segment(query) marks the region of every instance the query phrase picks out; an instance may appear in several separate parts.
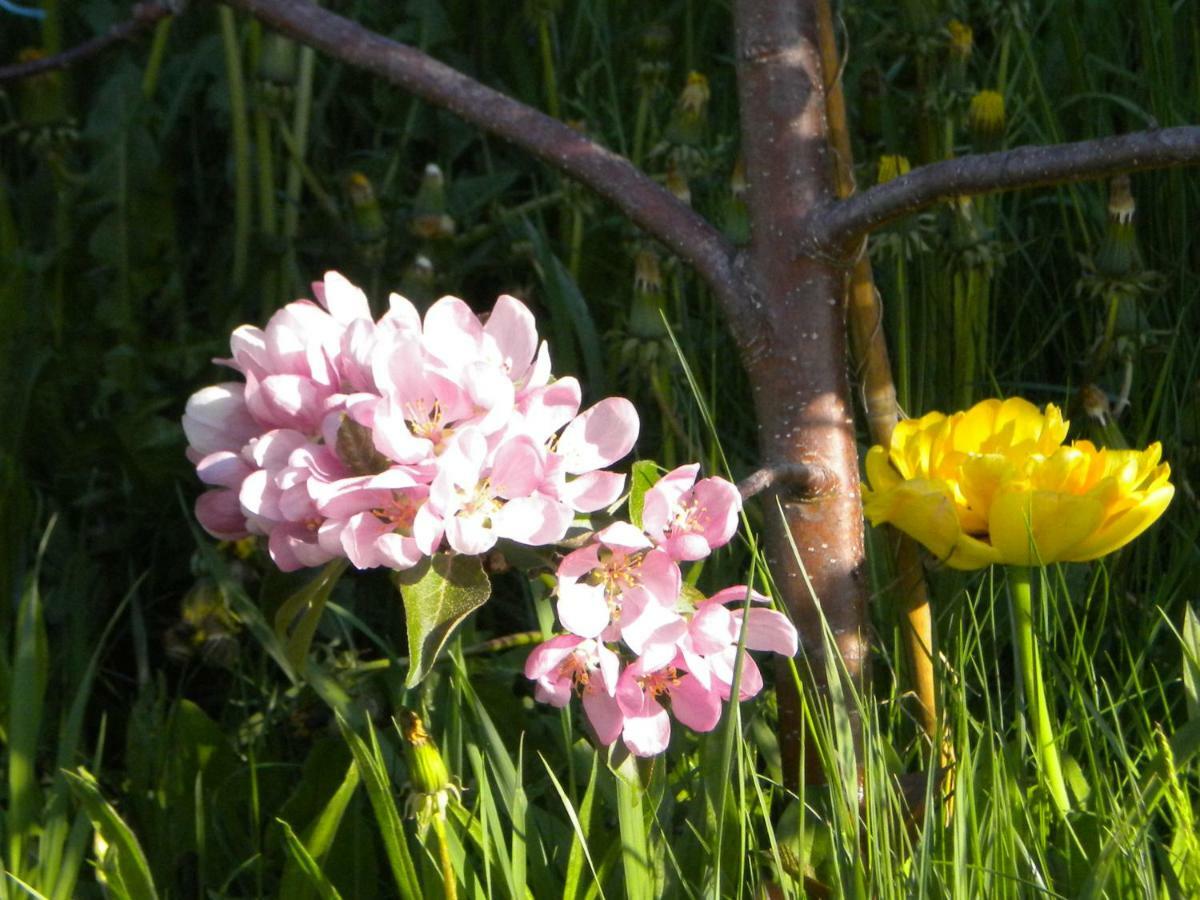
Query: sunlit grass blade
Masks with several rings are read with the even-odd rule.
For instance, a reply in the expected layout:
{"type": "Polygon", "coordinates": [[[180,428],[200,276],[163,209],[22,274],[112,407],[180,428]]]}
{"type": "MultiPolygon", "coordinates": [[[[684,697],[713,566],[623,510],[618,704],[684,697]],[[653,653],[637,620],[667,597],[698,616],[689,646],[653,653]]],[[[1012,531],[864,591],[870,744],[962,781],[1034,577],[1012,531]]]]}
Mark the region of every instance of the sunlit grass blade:
{"type": "Polygon", "coordinates": [[[341,896],[324,873],[303,842],[298,838],[289,824],[281,819],[277,819],[282,831],[286,848],[295,874],[290,880],[286,878],[280,893],[280,897],[298,897],[303,895],[294,893],[302,883],[323,900],[340,900],[341,896]]]}
{"type": "MultiPolygon", "coordinates": [[[[320,890],[316,884],[312,884],[312,876],[306,867],[306,859],[317,865],[333,843],[345,812],[360,782],[359,767],[356,760],[350,765],[342,782],[314,822],[306,829],[304,840],[300,842],[305,855],[302,859],[294,851],[282,875],[280,891],[281,896],[293,897],[300,900],[306,896],[305,880],[310,886],[320,890]]],[[[284,823],[289,836],[296,838],[290,826],[284,823]]]]}
{"type": "Polygon", "coordinates": [[[617,814],[620,833],[620,852],[625,890],[628,900],[649,900],[655,896],[655,882],[649,838],[646,825],[646,808],[647,796],[641,785],[636,758],[630,754],[612,771],[616,796],[617,814]]]}
{"type": "Polygon", "coordinates": [[[132,830],[102,795],[94,778],[87,770],[81,768],[73,772],[64,773],[73,793],[80,802],[95,828],[109,847],[108,853],[115,854],[115,862],[108,871],[109,878],[119,878],[119,895],[134,900],[156,900],[157,894],[149,864],[142,848],[132,830]]]}
{"type": "Polygon", "coordinates": [[[374,731],[368,722],[370,745],[352,731],[347,723],[339,717],[338,724],[343,737],[349,747],[369,797],[385,850],[399,894],[406,900],[420,900],[423,896],[399,812],[392,794],[390,784],[374,731]]]}
{"type": "Polygon", "coordinates": [[[588,833],[592,820],[592,810],[601,763],[599,754],[592,753],[593,762],[588,781],[578,812],[576,811],[549,762],[544,757],[540,757],[548,775],[561,801],[571,823],[575,836],[568,859],[562,896],[564,900],[573,900],[578,893],[583,863],[585,859],[602,899],[604,896],[599,877],[589,847],[588,833]]]}

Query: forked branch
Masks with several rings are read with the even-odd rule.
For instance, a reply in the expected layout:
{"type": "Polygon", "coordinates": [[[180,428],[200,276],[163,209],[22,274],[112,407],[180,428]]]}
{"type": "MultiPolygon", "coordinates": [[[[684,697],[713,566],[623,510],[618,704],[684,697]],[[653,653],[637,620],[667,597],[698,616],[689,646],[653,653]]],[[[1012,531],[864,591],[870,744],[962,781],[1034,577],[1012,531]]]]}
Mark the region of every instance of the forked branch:
{"type": "Polygon", "coordinates": [[[1139,132],[1113,137],[1044,146],[1025,146],[1006,151],[967,156],[922,166],[899,178],[812,210],[803,220],[806,237],[800,250],[806,256],[845,256],[863,236],[884,225],[935,204],[957,197],[1101,178],[1121,173],[1200,163],[1200,126],[1183,126],[1139,132]]]}
{"type": "Polygon", "coordinates": [[[693,267],[720,299],[735,335],[750,326],[749,303],[733,264],[735,253],[718,229],[625,159],[546,114],[484,85],[416,49],[385,38],[345,18],[302,0],[221,0],[230,7],[251,14],[265,24],[354,67],[366,70],[438,107],[448,109],[470,123],[517,146],[581,182],[618,207],[630,219],[693,267]]]}
{"type": "Polygon", "coordinates": [[[164,3],[152,2],[141,2],[133,7],[130,18],[111,27],[108,31],[60,53],[7,66],[0,67],[0,84],[71,66],[85,59],[98,54],[114,44],[133,38],[162,19],[172,14],[172,9],[164,3]]]}

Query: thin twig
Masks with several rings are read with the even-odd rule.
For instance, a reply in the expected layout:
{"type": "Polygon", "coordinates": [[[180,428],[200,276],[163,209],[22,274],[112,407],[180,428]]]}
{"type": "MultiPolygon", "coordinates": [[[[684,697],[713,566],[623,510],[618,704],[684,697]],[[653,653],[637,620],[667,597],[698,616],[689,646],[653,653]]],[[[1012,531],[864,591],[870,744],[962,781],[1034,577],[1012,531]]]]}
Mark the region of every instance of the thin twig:
{"type": "Polygon", "coordinates": [[[791,489],[791,493],[798,499],[813,498],[826,493],[836,486],[836,478],[825,466],[818,464],[807,464],[797,463],[759,469],[737,483],[737,487],[744,501],[776,485],[786,485],[791,489]]]}
{"type": "Polygon", "coordinates": [[[799,250],[803,256],[847,256],[862,236],[886,224],[940,202],[957,197],[1102,178],[1121,173],[1200,163],[1200,126],[1183,126],[1132,133],[1120,136],[1044,146],[1027,146],[1000,152],[965,156],[916,168],[904,176],[812,210],[801,220],[806,235],[799,250]]]}
{"type": "Polygon", "coordinates": [[[757,323],[733,263],[734,251],[719,230],[626,160],[559,121],[489,87],[419,51],[374,33],[350,20],[303,0],[220,0],[233,8],[249,13],[268,26],[348,64],[370,72],[432,104],[448,110],[485,131],[505,139],[593,189],[695,269],[719,297],[736,338],[747,340],[757,323]]]}
{"type": "Polygon", "coordinates": [[[50,56],[8,66],[0,67],[0,84],[25,78],[70,66],[85,59],[98,54],[114,44],[133,38],[162,19],[172,14],[173,10],[165,4],[156,2],[141,2],[133,7],[130,18],[113,26],[106,32],[60,53],[50,56]]]}

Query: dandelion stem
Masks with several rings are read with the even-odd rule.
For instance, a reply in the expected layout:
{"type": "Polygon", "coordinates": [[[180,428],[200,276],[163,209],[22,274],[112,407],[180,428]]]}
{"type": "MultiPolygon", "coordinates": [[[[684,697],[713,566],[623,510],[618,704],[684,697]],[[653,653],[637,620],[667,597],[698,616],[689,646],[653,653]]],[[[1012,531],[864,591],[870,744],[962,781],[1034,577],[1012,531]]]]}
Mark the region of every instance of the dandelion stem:
{"type": "Polygon", "coordinates": [[[1070,811],[1070,803],[1055,742],[1055,731],[1047,697],[1033,625],[1030,567],[1009,565],[1008,570],[1015,638],[1015,645],[1027,712],[1032,721],[1034,742],[1038,757],[1040,774],[1057,811],[1063,815],[1070,811]]]}
{"type": "Polygon", "coordinates": [[[444,889],[444,897],[448,900],[457,900],[457,889],[456,876],[450,855],[445,823],[445,813],[439,810],[433,817],[433,827],[438,841],[439,857],[444,889]]]}

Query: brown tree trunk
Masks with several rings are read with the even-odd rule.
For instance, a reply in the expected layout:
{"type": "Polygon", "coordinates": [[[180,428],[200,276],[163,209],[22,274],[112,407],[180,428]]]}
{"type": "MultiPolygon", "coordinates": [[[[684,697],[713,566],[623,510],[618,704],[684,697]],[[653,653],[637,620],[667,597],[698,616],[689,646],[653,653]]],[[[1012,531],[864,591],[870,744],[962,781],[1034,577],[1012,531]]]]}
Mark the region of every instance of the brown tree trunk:
{"type": "MultiPolygon", "coordinates": [[[[744,155],[749,186],[752,238],[745,272],[756,313],[764,325],[744,357],[758,414],[760,447],[764,465],[818,464],[834,475],[829,490],[803,500],[780,489],[765,497],[767,550],[775,582],[799,629],[802,653],[819,692],[825,690],[826,661],[823,617],[851,679],[862,683],[866,654],[862,516],[856,447],[847,376],[844,270],[822,259],[798,256],[802,242],[798,224],[806,214],[834,198],[834,174],[829,153],[815,11],[808,1],[740,0],[735,5],[737,68],[744,155]]],[[[788,779],[795,777],[803,728],[787,665],[780,670],[781,745],[788,779]]],[[[809,753],[809,777],[816,774],[814,753],[809,753]]]]}

